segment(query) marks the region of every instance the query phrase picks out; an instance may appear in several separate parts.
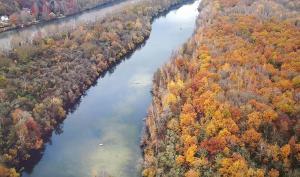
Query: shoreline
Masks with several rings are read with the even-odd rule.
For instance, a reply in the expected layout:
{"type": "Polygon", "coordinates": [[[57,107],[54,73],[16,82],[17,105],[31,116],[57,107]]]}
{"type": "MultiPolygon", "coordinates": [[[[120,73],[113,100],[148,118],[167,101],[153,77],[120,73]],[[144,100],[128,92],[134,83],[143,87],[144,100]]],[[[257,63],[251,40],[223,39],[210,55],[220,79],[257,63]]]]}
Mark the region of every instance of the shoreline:
{"type": "Polygon", "coordinates": [[[20,24],[15,26],[11,25],[10,25],[7,27],[0,28],[0,35],[14,31],[18,32],[26,29],[27,28],[34,26],[42,25],[46,25],[51,23],[58,22],[61,20],[66,20],[66,19],[75,17],[84,13],[87,12],[94,10],[101,10],[104,8],[110,7],[121,3],[126,2],[126,0],[116,0],[118,1],[110,2],[104,2],[106,3],[96,5],[92,7],[81,10],[80,10],[77,12],[66,15],[59,16],[48,20],[44,20],[34,21],[28,24],[20,24]],[[2,30],[3,29],[5,30],[2,30]]]}
{"type": "Polygon", "coordinates": [[[34,167],[36,163],[38,163],[43,154],[45,146],[47,142],[51,141],[51,137],[53,133],[53,131],[60,128],[59,126],[63,123],[69,113],[73,111],[80,103],[81,99],[85,94],[87,90],[88,90],[96,84],[100,78],[104,77],[104,76],[122,62],[127,59],[137,50],[145,45],[151,33],[152,28],[152,24],[154,20],[165,15],[171,11],[176,9],[182,6],[183,5],[188,4],[194,2],[194,0],[183,0],[180,2],[172,5],[166,9],[161,11],[158,11],[155,15],[151,17],[150,21],[151,25],[150,29],[150,33],[145,36],[144,37],[143,41],[139,42],[141,43],[136,43],[132,50],[128,50],[124,55],[117,58],[116,58],[115,62],[114,62],[101,71],[95,78],[90,78],[93,82],[90,83],[92,84],[85,84],[81,90],[80,89],[80,94],[78,97],[77,95],[75,100],[71,102],[63,103],[63,109],[65,110],[66,114],[63,118],[58,121],[53,130],[47,132],[42,135],[42,139],[44,140],[42,148],[37,150],[31,150],[30,155],[31,155],[30,160],[28,160],[21,162],[17,169],[21,172],[29,170],[29,171],[34,167]]]}
{"type": "Polygon", "coordinates": [[[194,34],[171,59],[154,74],[152,85],[152,99],[145,117],[145,125],[140,145],[143,151],[143,176],[147,177],[160,176],[233,176],[250,176],[297,176],[299,172],[299,159],[295,158],[299,152],[299,136],[295,130],[299,124],[299,100],[297,96],[299,92],[300,70],[296,68],[295,63],[299,61],[297,43],[300,35],[297,20],[300,8],[292,12],[286,3],[260,0],[249,4],[237,1],[230,4],[220,1],[203,0],[198,7],[199,13],[194,34]],[[289,103],[284,101],[289,93],[289,103]],[[261,6],[262,11],[255,11],[261,6]],[[279,14],[286,14],[283,19],[279,14]],[[280,53],[280,57],[275,56],[276,53],[280,53]],[[285,48],[281,46],[290,46],[290,48],[285,48]],[[238,12],[237,9],[245,9],[238,12]],[[241,55],[234,55],[240,52],[241,55]],[[269,152],[279,152],[273,154],[269,152]],[[290,83],[286,85],[281,83],[290,83]]]}

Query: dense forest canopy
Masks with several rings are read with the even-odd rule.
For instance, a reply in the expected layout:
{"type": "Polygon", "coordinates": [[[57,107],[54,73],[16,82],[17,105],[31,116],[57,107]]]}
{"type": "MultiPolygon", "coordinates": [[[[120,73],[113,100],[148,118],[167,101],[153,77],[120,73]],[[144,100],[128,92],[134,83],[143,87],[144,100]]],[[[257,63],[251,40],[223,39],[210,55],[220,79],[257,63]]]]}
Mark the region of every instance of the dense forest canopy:
{"type": "MultiPolygon", "coordinates": [[[[182,177],[218,176],[233,177],[261,177],[265,176],[274,177],[283,176],[296,177],[300,176],[300,0],[202,0],[199,7],[199,14],[196,31],[188,42],[172,56],[171,61],[156,72],[153,78],[153,98],[146,121],[145,133],[142,139],[142,145],[144,158],[142,175],[149,177],[159,176],[182,177]]],[[[17,177],[22,162],[30,160],[32,151],[42,151],[46,138],[65,117],[69,108],[92,84],[102,74],[141,44],[149,37],[153,18],[173,6],[186,0],[140,0],[92,24],[83,25],[73,30],[42,39],[35,39],[32,44],[19,45],[7,52],[0,53],[0,177],[17,177]]],[[[115,0],[0,0],[0,15],[7,15],[11,24],[19,24],[30,23],[36,20],[45,20],[78,12],[84,9],[115,0]]]]}
{"type": "Polygon", "coordinates": [[[122,0],[0,0],[0,16],[2,17],[0,21],[0,31],[5,31],[5,29],[9,29],[9,27],[16,26],[28,25],[41,20],[48,20],[63,16],[69,15],[94,7],[107,3],[116,2],[122,0]]]}
{"type": "Polygon", "coordinates": [[[119,61],[127,54],[133,51],[137,46],[145,41],[150,34],[151,28],[151,22],[154,18],[174,5],[184,2],[184,0],[143,0],[128,5],[121,9],[94,23],[81,26],[67,33],[59,33],[54,36],[36,40],[31,44],[19,46],[8,52],[0,53],[0,172],[10,177],[17,176],[15,168],[20,169],[20,163],[30,159],[32,150],[42,150],[45,137],[51,133],[57,124],[63,120],[70,105],[74,104],[79,97],[89,88],[98,77],[119,61]]]}
{"type": "Polygon", "coordinates": [[[142,143],[144,150],[144,176],[168,176],[172,177],[181,176],[191,177],[208,176],[252,176],[268,176],[272,177],[285,176],[293,177],[300,176],[300,31],[300,11],[299,1],[289,0],[282,1],[278,0],[202,0],[199,9],[200,13],[197,22],[197,29],[193,37],[173,56],[172,61],[157,71],[154,77],[153,99],[146,122],[147,127],[142,143]]]}
{"type": "Polygon", "coordinates": [[[89,7],[93,7],[93,6],[107,2],[111,2],[114,0],[0,0],[0,15],[8,15],[22,11],[23,9],[27,9],[30,10],[31,14],[34,16],[43,16],[47,15],[52,12],[52,13],[57,14],[68,14],[73,13],[80,9],[83,9],[89,7]]]}

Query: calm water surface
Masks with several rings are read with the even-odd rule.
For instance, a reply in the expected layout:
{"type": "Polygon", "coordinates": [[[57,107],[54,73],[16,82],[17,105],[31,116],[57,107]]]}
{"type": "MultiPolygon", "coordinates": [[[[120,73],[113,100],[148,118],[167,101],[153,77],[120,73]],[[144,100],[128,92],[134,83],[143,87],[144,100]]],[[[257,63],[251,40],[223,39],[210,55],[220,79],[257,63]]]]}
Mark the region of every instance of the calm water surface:
{"type": "Polygon", "coordinates": [[[198,13],[197,9],[199,1],[197,1],[193,4],[185,5],[178,9],[170,12],[164,17],[160,17],[153,22],[153,28],[150,37],[142,48],[138,50],[127,60],[118,65],[113,73],[107,74],[104,78],[100,78],[95,86],[89,89],[74,112],[69,114],[63,125],[61,134],[52,133],[51,144],[47,143],[45,151],[41,159],[31,172],[24,172],[22,176],[29,177],[84,177],[105,176],[110,175],[116,177],[129,177],[140,176],[139,166],[141,159],[141,151],[139,147],[140,138],[143,125],[143,120],[146,115],[147,108],[151,101],[151,96],[150,92],[153,73],[168,60],[174,50],[179,48],[192,34],[195,26],[195,20],[198,13]]]}
{"type": "Polygon", "coordinates": [[[67,17],[59,19],[53,20],[55,21],[43,22],[38,24],[23,28],[9,31],[0,33],[0,50],[5,51],[10,50],[11,48],[20,44],[31,43],[33,39],[43,38],[54,35],[58,32],[62,33],[63,32],[67,32],[76,28],[81,25],[92,23],[98,20],[100,20],[108,14],[117,11],[125,6],[130,5],[139,1],[140,0],[119,0],[114,3],[102,6],[101,7],[85,11],[81,13],[67,17]]]}

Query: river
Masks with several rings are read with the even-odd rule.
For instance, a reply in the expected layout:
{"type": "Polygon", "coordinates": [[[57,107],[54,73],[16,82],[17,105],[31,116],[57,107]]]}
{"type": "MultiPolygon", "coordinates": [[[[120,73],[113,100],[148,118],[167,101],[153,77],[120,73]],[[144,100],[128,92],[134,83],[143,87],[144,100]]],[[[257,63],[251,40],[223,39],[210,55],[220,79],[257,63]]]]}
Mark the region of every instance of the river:
{"type": "Polygon", "coordinates": [[[192,34],[194,30],[196,17],[198,14],[197,9],[199,1],[194,2],[196,3],[184,5],[177,9],[171,11],[165,16],[160,17],[153,21],[151,35],[144,45],[116,67],[114,72],[107,73],[104,77],[99,78],[96,85],[90,88],[82,98],[76,108],[69,114],[64,122],[61,126],[61,130],[53,133],[51,140],[46,146],[42,156],[38,163],[31,169],[24,170],[22,177],[93,177],[97,176],[131,177],[140,176],[140,165],[142,160],[141,151],[139,146],[143,124],[143,119],[146,117],[147,109],[151,102],[151,89],[152,77],[155,71],[161,66],[168,61],[173,51],[179,48],[192,34]]]}
{"type": "Polygon", "coordinates": [[[119,0],[114,3],[110,3],[94,8],[90,10],[86,10],[80,13],[62,18],[53,20],[54,21],[43,22],[23,28],[21,28],[0,33],[0,50],[5,51],[9,51],[11,48],[20,44],[28,43],[32,43],[33,39],[43,38],[57,34],[57,32],[61,33],[70,31],[76,28],[80,25],[84,25],[88,23],[92,23],[96,21],[96,20],[100,20],[107,15],[127,6],[128,5],[138,2],[140,0],[119,0]]]}

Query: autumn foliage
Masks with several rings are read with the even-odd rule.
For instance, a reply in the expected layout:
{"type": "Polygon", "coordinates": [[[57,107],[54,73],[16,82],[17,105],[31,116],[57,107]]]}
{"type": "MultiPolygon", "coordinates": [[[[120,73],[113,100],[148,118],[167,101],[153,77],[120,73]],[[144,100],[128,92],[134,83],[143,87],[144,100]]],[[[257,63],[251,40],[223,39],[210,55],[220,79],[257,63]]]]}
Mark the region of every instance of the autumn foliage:
{"type": "MultiPolygon", "coordinates": [[[[184,2],[184,0],[144,0],[133,3],[130,3],[114,12],[90,24],[82,24],[77,28],[71,29],[67,32],[59,32],[54,36],[50,36],[46,38],[36,38],[33,42],[15,47],[10,51],[4,52],[0,52],[0,166],[2,171],[13,171],[10,168],[22,169],[22,162],[26,161],[30,159],[33,151],[42,149],[44,142],[56,127],[66,116],[67,111],[77,102],[80,97],[94,82],[101,75],[103,76],[108,70],[112,71],[114,66],[123,59],[146,40],[150,34],[152,20],[157,16],[166,11],[171,7],[176,4],[184,2]]],[[[69,2],[76,2],[73,0],[66,0],[69,2]]]]}
{"type": "Polygon", "coordinates": [[[152,169],[152,174],[143,176],[242,176],[277,176],[300,176],[300,157],[299,129],[300,125],[300,89],[299,85],[300,65],[300,47],[299,12],[296,8],[291,9],[286,2],[281,1],[213,0],[203,0],[199,8],[200,14],[197,21],[198,27],[192,39],[183,46],[168,64],[163,67],[154,75],[153,99],[146,122],[147,127],[142,142],[144,149],[144,170],[152,169]]]}
{"type": "Polygon", "coordinates": [[[0,15],[5,15],[9,17],[9,23],[3,26],[0,23],[0,32],[10,29],[13,27],[33,24],[39,21],[45,21],[56,18],[74,14],[88,9],[107,4],[116,2],[118,0],[0,0],[0,15]]]}

